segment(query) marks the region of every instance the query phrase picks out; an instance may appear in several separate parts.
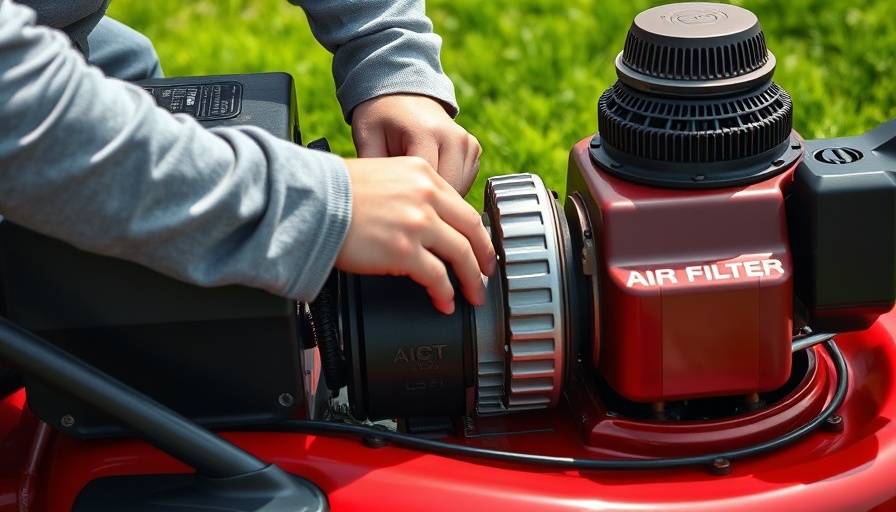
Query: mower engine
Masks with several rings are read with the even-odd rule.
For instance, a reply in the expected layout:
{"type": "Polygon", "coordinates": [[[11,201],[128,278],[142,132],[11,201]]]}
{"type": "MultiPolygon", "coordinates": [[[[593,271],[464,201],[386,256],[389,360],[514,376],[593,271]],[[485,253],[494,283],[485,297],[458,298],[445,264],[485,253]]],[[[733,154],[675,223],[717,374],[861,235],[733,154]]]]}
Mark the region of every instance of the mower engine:
{"type": "Polygon", "coordinates": [[[581,417],[583,440],[593,445],[641,437],[630,449],[637,454],[700,453],[690,436],[679,442],[682,420],[700,420],[699,430],[725,441],[718,446],[742,448],[786,434],[795,415],[808,420],[823,410],[830,374],[814,371],[821,364],[799,341],[811,335],[810,345],[832,338],[834,332],[861,331],[894,306],[896,245],[893,157],[885,148],[893,145],[896,123],[850,140],[804,142],[792,129],[793,107],[790,96],[772,80],[776,62],[755,15],[737,6],[690,2],[653,8],[637,15],[615,64],[619,80],[599,97],[597,134],[576,144],[571,153],[564,207],[535,174],[506,175],[488,179],[484,218],[499,255],[499,273],[488,282],[488,304],[478,308],[463,307],[450,318],[431,311],[422,292],[396,278],[341,275],[337,302],[348,370],[348,387],[353,417],[371,419],[485,415],[554,407],[565,397],[575,417],[581,417]],[[770,418],[749,428],[732,428],[732,417],[762,410],[770,418]],[[780,404],[782,397],[811,392],[816,398],[780,404]]]}

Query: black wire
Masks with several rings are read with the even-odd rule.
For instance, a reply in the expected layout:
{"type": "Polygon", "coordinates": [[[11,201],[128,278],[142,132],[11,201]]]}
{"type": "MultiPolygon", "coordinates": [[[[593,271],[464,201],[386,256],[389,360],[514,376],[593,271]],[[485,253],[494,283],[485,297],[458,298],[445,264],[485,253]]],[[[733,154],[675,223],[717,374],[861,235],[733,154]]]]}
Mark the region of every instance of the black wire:
{"type": "Polygon", "coordinates": [[[367,426],[325,422],[313,420],[288,420],[265,428],[280,431],[296,431],[310,433],[335,433],[387,440],[397,446],[453,456],[484,459],[495,461],[543,466],[564,469],[590,470],[621,469],[659,469],[712,463],[717,459],[733,459],[752,456],[779,448],[806,435],[824,423],[843,402],[848,388],[848,374],[845,360],[833,340],[822,343],[833,359],[838,380],[835,392],[830,402],[813,420],[794,430],[777,438],[746,448],[711,454],[687,457],[634,460],[623,460],[576,458],[508,452],[458,445],[416,437],[398,432],[367,426]]]}
{"type": "Polygon", "coordinates": [[[331,274],[315,301],[309,304],[310,314],[310,325],[312,333],[320,352],[321,366],[327,388],[335,393],[347,384],[347,374],[346,363],[341,353],[339,345],[339,336],[336,321],[338,317],[337,294],[338,279],[336,270],[331,274]]]}

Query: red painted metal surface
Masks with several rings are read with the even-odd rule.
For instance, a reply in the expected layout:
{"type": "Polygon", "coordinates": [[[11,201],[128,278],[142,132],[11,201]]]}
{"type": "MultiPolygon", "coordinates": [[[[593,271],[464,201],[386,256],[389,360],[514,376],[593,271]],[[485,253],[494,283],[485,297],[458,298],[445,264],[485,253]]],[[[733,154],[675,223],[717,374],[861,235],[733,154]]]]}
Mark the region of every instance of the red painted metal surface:
{"type": "Polygon", "coordinates": [[[786,226],[784,199],[792,177],[792,169],[752,185],[704,190],[658,188],[618,179],[599,169],[590,158],[590,139],[583,140],[572,149],[567,193],[579,193],[591,201],[601,275],[600,294],[602,321],[599,361],[595,350],[593,363],[616,391],[633,401],[653,402],[766,391],[782,386],[790,374],[792,318],[787,314],[791,309],[793,290],[792,264],[786,226]]]}
{"type": "Polygon", "coordinates": [[[586,378],[581,376],[569,384],[566,394],[570,407],[581,420],[579,424],[583,441],[590,447],[612,447],[616,453],[631,457],[684,457],[745,448],[780,437],[807,423],[820,414],[832,396],[836,381],[832,364],[823,349],[810,350],[808,369],[797,385],[782,398],[750,412],[700,421],[658,421],[623,416],[610,410],[594,387],[586,385],[586,378]]]}
{"type": "MultiPolygon", "coordinates": [[[[896,314],[888,313],[868,331],[842,335],[837,340],[848,363],[851,382],[849,392],[840,410],[845,426],[841,433],[818,431],[792,445],[769,454],[735,461],[730,476],[711,476],[702,466],[663,470],[573,471],[455,459],[394,447],[369,449],[356,440],[331,436],[281,433],[226,433],[225,437],[256,455],[312,480],[326,492],[333,510],[532,510],[596,510],[607,509],[678,511],[721,510],[737,511],[774,510],[896,510],[896,441],[894,377],[896,370],[896,314]]],[[[83,485],[100,476],[190,471],[185,466],[141,442],[125,439],[95,441],[79,440],[57,434],[52,436],[31,475],[33,487],[39,494],[30,511],[68,511],[83,485]]],[[[479,424],[480,437],[455,442],[501,450],[569,456],[608,458],[618,456],[614,446],[585,447],[575,418],[565,406],[555,410],[511,416],[479,424]]],[[[0,455],[0,512],[19,512],[18,494],[40,424],[22,406],[21,393],[0,403],[3,440],[0,455]]]]}

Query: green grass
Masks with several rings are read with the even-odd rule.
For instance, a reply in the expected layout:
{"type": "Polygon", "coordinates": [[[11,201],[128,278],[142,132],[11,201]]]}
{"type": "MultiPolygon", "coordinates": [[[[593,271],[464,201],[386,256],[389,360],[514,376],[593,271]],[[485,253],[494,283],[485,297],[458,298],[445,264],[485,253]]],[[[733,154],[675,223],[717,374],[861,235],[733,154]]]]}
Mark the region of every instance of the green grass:
{"type": "MultiPolygon", "coordinates": [[[[479,138],[484,148],[481,174],[468,199],[479,208],[485,177],[522,171],[539,173],[550,187],[563,192],[569,148],[596,131],[596,100],[616,79],[612,64],[634,15],[660,1],[611,2],[595,0],[519,0],[512,2],[473,0],[429,0],[427,10],[444,42],[442,62],[455,83],[462,111],[457,121],[479,138]]],[[[756,13],[766,33],[768,45],[779,61],[774,80],[792,95],[795,106],[795,127],[805,139],[859,134],[896,116],[896,2],[885,0],[851,2],[840,0],[742,0],[733,2],[756,13]]],[[[215,0],[131,2],[118,1],[112,3],[111,15],[147,34],[155,43],[168,76],[269,71],[286,71],[297,77],[300,120],[306,141],[326,135],[336,153],[348,156],[355,154],[348,127],[343,123],[329,70],[330,56],[313,39],[302,11],[283,0],[215,0]]]]}

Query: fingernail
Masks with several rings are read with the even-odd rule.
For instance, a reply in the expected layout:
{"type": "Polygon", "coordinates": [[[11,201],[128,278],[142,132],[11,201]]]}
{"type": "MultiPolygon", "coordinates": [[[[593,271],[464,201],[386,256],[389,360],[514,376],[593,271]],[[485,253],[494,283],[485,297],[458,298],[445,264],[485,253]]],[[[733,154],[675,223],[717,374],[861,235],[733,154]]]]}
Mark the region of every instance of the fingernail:
{"type": "Polygon", "coordinates": [[[477,306],[481,306],[485,304],[486,298],[486,293],[489,276],[481,275],[482,285],[479,290],[478,298],[478,302],[477,306]]]}

